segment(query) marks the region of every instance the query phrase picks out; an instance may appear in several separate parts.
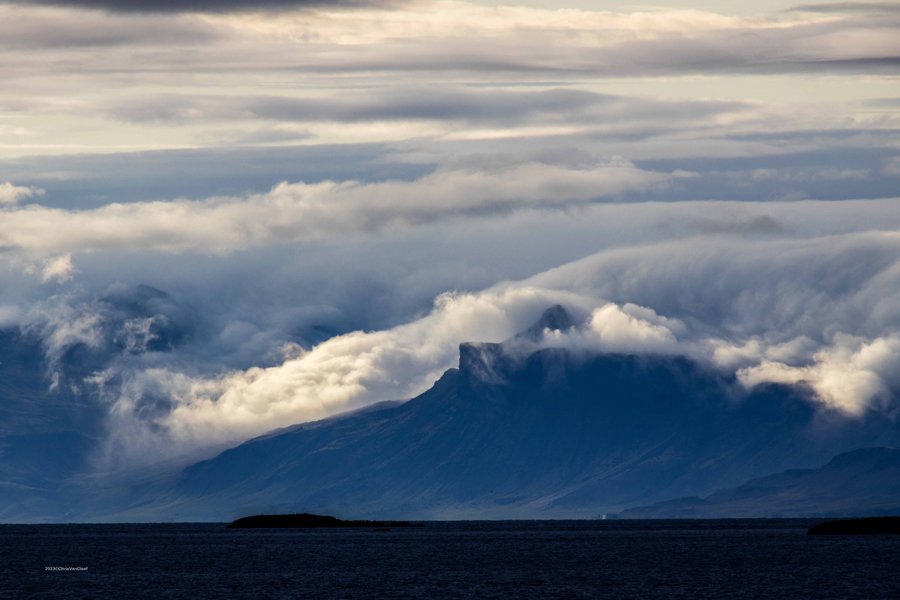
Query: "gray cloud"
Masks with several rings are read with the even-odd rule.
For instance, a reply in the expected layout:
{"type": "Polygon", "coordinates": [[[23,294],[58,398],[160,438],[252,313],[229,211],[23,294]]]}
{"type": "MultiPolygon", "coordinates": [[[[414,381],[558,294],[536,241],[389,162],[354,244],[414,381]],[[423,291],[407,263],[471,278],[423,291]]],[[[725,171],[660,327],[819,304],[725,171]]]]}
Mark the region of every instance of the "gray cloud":
{"type": "Polygon", "coordinates": [[[497,167],[463,168],[441,168],[415,181],[353,182],[281,183],[267,193],[240,197],[215,197],[197,201],[181,200],[107,205],[90,210],[72,211],[31,205],[25,208],[10,208],[3,213],[5,227],[0,232],[0,245],[38,256],[47,256],[76,250],[88,252],[113,248],[177,252],[192,251],[227,253],[248,247],[308,240],[322,240],[369,233],[386,233],[442,220],[477,215],[506,214],[530,208],[558,209],[604,199],[623,199],[630,191],[664,187],[682,174],[645,171],[618,157],[575,168],[535,161],[497,167]]]}
{"type": "Polygon", "coordinates": [[[146,98],[113,106],[110,111],[115,117],[133,122],[183,122],[250,118],[277,121],[293,121],[310,123],[326,121],[346,123],[381,121],[452,121],[484,126],[588,124],[603,128],[610,135],[648,136],[674,130],[699,130],[707,126],[711,119],[726,115],[751,115],[754,106],[749,103],[730,101],[672,101],[611,95],[571,89],[557,89],[518,92],[444,87],[432,90],[412,89],[396,89],[377,91],[351,99],[323,99],[290,97],[180,96],[170,95],[146,98]]]}
{"type": "Polygon", "coordinates": [[[71,13],[64,12],[47,14],[23,11],[7,15],[0,22],[0,46],[10,50],[37,50],[46,51],[56,49],[89,50],[98,47],[113,48],[118,46],[159,44],[166,45],[200,45],[213,43],[230,37],[230,33],[191,16],[154,16],[96,15],[86,19],[74,18],[71,13]]]}
{"type": "MultiPolygon", "coordinates": [[[[641,118],[614,120],[609,129],[588,135],[583,128],[560,136],[517,134],[506,139],[444,140],[419,139],[389,144],[316,144],[276,147],[223,147],[145,152],[53,156],[0,160],[0,180],[47,190],[39,199],[42,206],[65,208],[92,208],[112,202],[144,201],[162,198],[204,198],[210,195],[239,196],[268,190],[281,181],[307,181],[340,180],[351,173],[362,182],[417,179],[435,170],[438,163],[448,167],[476,168],[497,163],[508,166],[528,159],[582,169],[600,156],[618,152],[635,157],[637,166],[649,171],[697,173],[695,177],[681,178],[665,189],[633,190],[630,200],[680,201],[702,199],[759,201],[801,197],[831,200],[887,197],[896,194],[894,129],[758,130],[766,125],[765,113],[759,124],[730,133],[724,127],[682,131],[677,123],[643,123],[641,118]],[[843,173],[870,172],[866,179],[838,178],[843,173]],[[627,132],[645,127],[644,133],[655,137],[628,138],[627,132]],[[170,177],[174,171],[185,176],[170,177]]],[[[242,135],[228,126],[221,131],[231,143],[242,135]]],[[[279,123],[260,122],[264,132],[279,123]]],[[[287,126],[308,129],[305,123],[287,126]]]]}
{"type": "MultiPolygon", "coordinates": [[[[302,19],[261,19],[245,25],[223,16],[209,17],[203,26],[219,29],[222,41],[195,45],[195,53],[170,52],[164,47],[153,53],[136,50],[98,59],[94,54],[63,56],[66,65],[78,64],[78,72],[135,77],[159,73],[283,72],[314,75],[378,73],[493,73],[515,78],[614,76],[636,77],[684,73],[780,73],[815,70],[850,72],[882,72],[895,70],[900,52],[895,42],[898,24],[893,16],[856,14],[830,19],[797,17],[786,23],[781,19],[751,20],[699,12],[690,14],[646,13],[631,15],[583,11],[567,13],[511,7],[499,9],[462,5],[424,5],[424,11],[382,11],[338,16],[319,12],[302,19]],[[866,44],[859,44],[858,31],[866,30],[866,44]],[[639,39],[628,33],[638,28],[643,32],[639,39]],[[460,27],[469,27],[469,35],[460,36],[460,27]]],[[[71,38],[74,50],[92,40],[90,31],[58,37],[75,26],[60,27],[49,19],[45,28],[11,36],[17,43],[41,50],[40,57],[18,56],[8,58],[20,73],[54,66],[47,56],[57,45],[54,40],[71,38]]],[[[160,23],[147,22],[145,32],[133,32],[136,49],[158,35],[163,39],[167,34],[166,18],[181,18],[190,15],[160,15],[160,23]]],[[[80,16],[83,27],[103,32],[103,21],[111,15],[80,16]]],[[[93,34],[117,43],[128,37],[112,33],[93,34]]],[[[15,21],[36,17],[16,16],[15,21]]]]}
{"type": "Polygon", "coordinates": [[[805,12],[828,13],[855,13],[860,12],[864,13],[877,12],[881,12],[894,13],[900,11],[900,7],[896,3],[886,2],[833,2],[831,3],[814,3],[797,5],[790,8],[785,12],[805,12]]]}
{"type": "Polygon", "coordinates": [[[383,144],[317,144],[308,146],[272,147],[223,147],[101,154],[73,154],[0,160],[0,180],[12,179],[47,191],[40,197],[42,206],[73,209],[98,207],[114,202],[148,201],[163,198],[205,198],[211,195],[238,196],[254,191],[265,192],[281,181],[300,180],[310,183],[341,179],[351,172],[360,183],[390,179],[407,180],[419,178],[434,170],[434,163],[411,163],[389,158],[390,147],[383,144]],[[185,177],[171,177],[172,172],[185,173],[185,177]]]}
{"type": "Polygon", "coordinates": [[[10,4],[55,6],[73,8],[96,9],[115,12],[148,13],[172,13],[195,12],[217,13],[243,11],[278,10],[287,10],[299,8],[343,8],[363,6],[389,6],[398,2],[391,0],[3,0],[3,3],[10,4]]]}
{"type": "Polygon", "coordinates": [[[868,100],[864,103],[868,106],[883,108],[885,107],[890,108],[896,107],[900,107],[900,97],[892,97],[890,98],[880,98],[868,100]]]}
{"type": "Polygon", "coordinates": [[[784,225],[767,214],[758,216],[736,216],[729,218],[707,218],[696,220],[695,225],[699,231],[718,234],[729,233],[741,233],[757,235],[774,235],[786,232],[784,225]]]}

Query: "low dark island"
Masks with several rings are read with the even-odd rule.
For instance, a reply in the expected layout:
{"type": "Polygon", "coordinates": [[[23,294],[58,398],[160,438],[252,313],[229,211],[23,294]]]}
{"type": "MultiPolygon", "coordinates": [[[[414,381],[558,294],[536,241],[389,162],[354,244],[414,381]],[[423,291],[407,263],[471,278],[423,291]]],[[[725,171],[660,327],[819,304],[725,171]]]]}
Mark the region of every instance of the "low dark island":
{"type": "Polygon", "coordinates": [[[891,517],[878,517],[847,519],[828,521],[815,525],[808,530],[808,535],[900,535],[900,517],[893,516],[891,517]]]}
{"type": "Polygon", "coordinates": [[[240,518],[227,525],[228,528],[388,528],[421,527],[422,524],[405,521],[344,520],[332,516],[303,513],[297,514],[265,515],[257,515],[240,518]]]}

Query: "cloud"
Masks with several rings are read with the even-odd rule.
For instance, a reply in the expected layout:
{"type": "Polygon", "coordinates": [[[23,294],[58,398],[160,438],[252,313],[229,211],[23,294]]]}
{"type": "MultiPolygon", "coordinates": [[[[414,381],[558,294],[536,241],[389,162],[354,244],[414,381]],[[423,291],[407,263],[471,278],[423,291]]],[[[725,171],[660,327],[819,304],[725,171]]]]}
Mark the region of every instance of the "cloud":
{"type": "Polygon", "coordinates": [[[240,440],[280,426],[319,418],[379,401],[408,398],[424,390],[446,369],[455,365],[457,344],[464,341],[502,341],[530,325],[546,307],[559,303],[587,317],[583,327],[548,333],[537,346],[564,347],[580,352],[684,355],[736,375],[747,388],[768,382],[808,385],[824,408],[857,417],[870,410],[895,411],[900,397],[900,382],[896,375],[900,353],[900,237],[895,233],[864,233],[809,240],[717,240],[716,244],[694,239],[607,250],[524,280],[499,284],[480,292],[442,294],[427,314],[381,330],[345,332],[304,350],[295,346],[281,363],[211,376],[193,376],[172,365],[135,370],[108,401],[116,407],[116,418],[132,423],[121,431],[142,427],[158,430],[173,451],[207,443],[240,440]],[[140,417],[143,396],[166,398],[166,409],[140,417]]]}
{"type": "Polygon", "coordinates": [[[52,281],[63,282],[71,280],[76,269],[72,261],[71,254],[68,253],[54,258],[48,259],[45,263],[41,273],[41,280],[46,283],[52,281]]]}
{"type": "Polygon", "coordinates": [[[78,64],[81,77],[108,73],[155,82],[157,72],[202,74],[235,73],[304,73],[311,77],[391,72],[416,81],[422,73],[490,73],[527,81],[550,74],[568,79],[587,76],[638,77],[669,74],[757,72],[786,73],[809,70],[879,72],[891,69],[898,59],[897,22],[880,14],[826,15],[814,13],[791,13],[791,17],[746,18],[693,10],[666,10],[628,13],[505,6],[487,6],[464,2],[427,2],[402,5],[393,10],[364,9],[349,11],[328,9],[288,14],[206,14],[188,22],[182,19],[194,15],[157,15],[144,33],[128,27],[124,33],[135,36],[130,50],[123,39],[122,50],[99,59],[86,42],[88,35],[66,35],[65,31],[95,28],[101,40],[109,36],[99,27],[111,15],[72,13],[74,24],[60,28],[59,19],[48,19],[41,30],[41,20],[17,13],[9,17],[35,24],[20,35],[11,30],[13,44],[29,49],[3,58],[20,67],[15,74],[56,68],[56,61],[48,60],[59,47],[54,41],[72,39],[72,50],[65,55],[66,64],[78,64]],[[186,27],[204,27],[209,33],[191,42],[187,35],[174,47],[158,46],[158,52],[145,52],[156,32],[165,38],[168,18],[177,19],[186,27]]]}
{"type": "Polygon", "coordinates": [[[14,205],[18,203],[22,200],[42,195],[44,191],[38,188],[27,186],[17,186],[8,181],[0,184],[0,207],[14,205]]]}
{"type": "Polygon", "coordinates": [[[754,107],[749,103],[717,101],[678,101],[618,96],[571,89],[554,89],[534,91],[477,90],[446,86],[436,89],[395,89],[385,92],[375,92],[357,98],[301,98],[285,96],[256,97],[173,95],[146,98],[112,107],[110,111],[115,117],[134,122],[177,122],[250,118],[286,122],[295,121],[311,123],[324,121],[350,123],[381,121],[451,121],[474,125],[487,123],[498,127],[526,123],[556,124],[605,122],[614,132],[613,124],[632,125],[631,130],[648,129],[656,133],[665,128],[696,129],[712,119],[738,119],[754,107]]]}
{"type": "Polygon", "coordinates": [[[709,328],[743,340],[760,335],[779,343],[804,335],[823,345],[835,333],[842,331],[875,338],[897,325],[900,310],[891,304],[900,297],[899,234],[891,230],[795,239],[699,239],[652,243],[644,247],[612,249],[528,279],[531,285],[567,290],[620,302],[632,302],[680,320],[692,327],[709,328]]]}
{"type": "MultiPolygon", "coordinates": [[[[197,17],[189,15],[142,15],[96,14],[87,15],[62,8],[31,10],[20,7],[9,7],[0,2],[0,45],[8,52],[52,52],[58,49],[67,49],[74,54],[83,51],[92,52],[99,48],[104,48],[111,52],[115,47],[153,45],[200,46],[224,42],[233,37],[232,33],[217,27],[197,17]]],[[[75,2],[46,3],[71,8],[75,2]]]]}
{"type": "Polygon", "coordinates": [[[900,334],[894,333],[871,340],[843,334],[836,335],[832,344],[816,352],[811,365],[795,366],[776,361],[765,361],[758,365],[744,368],[738,371],[737,376],[743,384],[750,387],[769,382],[808,385],[825,405],[856,417],[862,416],[871,407],[882,407],[893,413],[897,410],[896,400],[900,387],[900,380],[897,375],[900,370],[900,334]]]}
{"type": "Polygon", "coordinates": [[[50,392],[56,391],[64,384],[69,387],[77,389],[84,383],[80,381],[64,381],[65,359],[67,352],[76,347],[91,349],[99,349],[103,343],[103,318],[90,303],[84,302],[68,294],[63,293],[46,297],[18,313],[18,326],[23,333],[40,341],[44,348],[47,374],[50,382],[50,392]]]}
{"type": "Polygon", "coordinates": [[[676,332],[685,333],[685,326],[676,319],[668,319],[659,315],[652,309],[629,303],[621,305],[606,303],[592,311],[585,327],[563,331],[545,331],[542,345],[596,353],[643,354],[677,354],[679,350],[676,332]]]}
{"type": "MultiPolygon", "coordinates": [[[[900,239],[896,233],[873,233],[798,242],[766,242],[716,243],[707,251],[702,245],[686,242],[606,252],[529,280],[530,285],[555,287],[616,301],[628,300],[684,322],[690,335],[678,335],[677,352],[703,358],[728,369],[738,367],[741,380],[750,387],[766,381],[809,384],[824,405],[855,416],[888,405],[894,410],[900,393],[893,369],[895,338],[900,327],[900,312],[893,305],[900,300],[900,239]]],[[[672,347],[672,339],[661,330],[648,346],[672,347]]]]}
{"type": "MultiPolygon", "coordinates": [[[[32,6],[0,6],[0,69],[6,76],[0,107],[32,134],[14,144],[0,144],[0,152],[10,156],[94,152],[111,155],[127,150],[209,148],[211,152],[231,144],[264,144],[407,141],[431,153],[453,153],[462,143],[594,146],[589,151],[602,155],[621,154],[635,161],[651,156],[730,155],[786,151],[776,140],[738,139],[740,134],[767,134],[801,127],[810,130],[883,129],[882,138],[891,136],[891,107],[858,109],[855,98],[871,93],[888,94],[884,81],[846,89],[835,79],[816,77],[821,94],[778,78],[742,79],[740,73],[888,72],[900,55],[896,19],[867,15],[792,14],[749,18],[692,10],[616,12],[484,5],[442,1],[407,3],[395,9],[319,10],[277,14],[145,14],[92,12],[32,6]],[[660,87],[649,78],[697,74],[716,75],[695,84],[680,78],[660,87]]],[[[259,166],[254,164],[241,191],[263,189],[258,180],[259,166]]],[[[22,179],[14,169],[3,177],[22,179]]],[[[224,193],[217,186],[202,194],[224,193]]]]}
{"type": "Polygon", "coordinates": [[[885,2],[834,2],[830,3],[816,3],[796,5],[785,12],[839,13],[854,13],[859,12],[868,13],[872,12],[881,13],[894,13],[900,11],[900,7],[895,3],[885,2]]]}
{"type": "Polygon", "coordinates": [[[769,215],[754,216],[748,215],[730,215],[722,217],[709,217],[699,218],[691,224],[699,231],[713,234],[740,233],[755,235],[774,235],[785,232],[784,225],[769,215]]]}
{"type": "Polygon", "coordinates": [[[886,175],[896,177],[900,177],[900,157],[893,157],[885,161],[882,169],[882,173],[886,175]]]}
{"type": "Polygon", "coordinates": [[[93,210],[66,210],[35,206],[9,210],[4,215],[5,226],[0,232],[0,245],[37,255],[119,249],[177,252],[192,251],[220,253],[261,245],[333,238],[361,233],[397,231],[410,226],[470,215],[505,214],[529,208],[561,209],[605,198],[620,198],[629,192],[668,185],[677,175],[644,171],[624,160],[617,158],[578,168],[535,162],[495,168],[440,169],[415,181],[390,181],[366,184],[357,182],[281,183],[268,193],[235,198],[213,198],[200,201],[138,202],[127,204],[109,204],[93,210]]]}
{"type": "Polygon", "coordinates": [[[3,0],[8,4],[57,6],[70,8],[97,9],[114,12],[159,13],[203,12],[214,13],[247,11],[254,12],[265,10],[288,10],[300,8],[341,8],[377,5],[390,6],[393,2],[373,0],[3,0]]]}

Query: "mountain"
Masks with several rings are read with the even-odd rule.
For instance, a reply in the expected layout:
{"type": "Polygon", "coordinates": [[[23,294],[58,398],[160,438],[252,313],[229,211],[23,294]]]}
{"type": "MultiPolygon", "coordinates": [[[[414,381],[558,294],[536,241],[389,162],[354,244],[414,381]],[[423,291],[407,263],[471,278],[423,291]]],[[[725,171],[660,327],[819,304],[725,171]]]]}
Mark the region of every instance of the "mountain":
{"type": "Polygon", "coordinates": [[[33,521],[57,520],[69,510],[58,492],[66,480],[87,468],[89,454],[100,434],[101,413],[97,405],[88,402],[74,390],[63,384],[53,385],[53,379],[43,359],[43,349],[38,341],[15,330],[1,330],[0,335],[0,521],[21,520],[24,516],[33,521]]]}
{"type": "Polygon", "coordinates": [[[796,516],[867,516],[900,514],[900,449],[882,448],[864,448],[838,455],[821,468],[790,470],[756,479],[737,487],[718,491],[705,498],[683,498],[623,511],[620,516],[624,518],[694,518],[796,516]]]}
{"type": "Polygon", "coordinates": [[[96,494],[84,501],[82,518],[118,520],[227,520],[251,513],[310,512],[360,518],[517,518],[588,517],[680,496],[700,496],[779,470],[820,465],[835,453],[873,444],[900,445],[900,430],[894,422],[873,414],[856,421],[817,411],[803,389],[770,384],[745,393],[732,378],[702,364],[671,356],[597,355],[528,345],[544,328],[577,327],[563,309],[554,306],[536,326],[503,344],[465,343],[459,347],[459,368],[447,370],[431,389],[406,403],[389,403],[318,422],[300,425],[249,441],[202,462],[114,494],[96,494]]]}
{"type": "MultiPolygon", "coordinates": [[[[44,319],[35,318],[26,325],[0,329],[0,521],[57,521],[75,518],[71,482],[95,471],[94,460],[107,430],[108,407],[87,381],[119,360],[150,352],[168,351],[184,341],[192,331],[192,314],[179,306],[165,293],[150,287],[115,285],[92,307],[90,342],[64,328],[57,331],[52,306],[44,307],[44,319]]],[[[109,389],[118,384],[117,380],[111,379],[104,383],[109,389]]]]}

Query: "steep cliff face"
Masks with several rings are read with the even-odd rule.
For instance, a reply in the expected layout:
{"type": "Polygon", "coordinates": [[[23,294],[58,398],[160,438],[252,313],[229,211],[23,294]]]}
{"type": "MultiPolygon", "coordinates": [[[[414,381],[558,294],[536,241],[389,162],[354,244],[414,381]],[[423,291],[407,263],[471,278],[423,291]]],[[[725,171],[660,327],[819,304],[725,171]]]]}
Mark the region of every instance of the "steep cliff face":
{"type": "MultiPolygon", "coordinates": [[[[429,391],[405,403],[383,405],[255,439],[185,469],[171,482],[130,498],[126,505],[108,506],[103,516],[126,519],[223,519],[260,512],[310,512],[380,518],[586,517],[679,496],[701,495],[779,470],[821,464],[836,452],[874,443],[890,445],[899,441],[897,426],[887,420],[849,421],[817,413],[799,390],[773,385],[746,395],[727,377],[681,357],[576,354],[560,349],[532,350],[520,335],[504,344],[461,344],[458,369],[449,369],[429,391]]],[[[572,325],[556,313],[548,327],[572,325]]]]}

